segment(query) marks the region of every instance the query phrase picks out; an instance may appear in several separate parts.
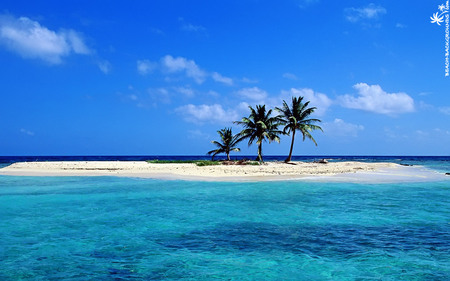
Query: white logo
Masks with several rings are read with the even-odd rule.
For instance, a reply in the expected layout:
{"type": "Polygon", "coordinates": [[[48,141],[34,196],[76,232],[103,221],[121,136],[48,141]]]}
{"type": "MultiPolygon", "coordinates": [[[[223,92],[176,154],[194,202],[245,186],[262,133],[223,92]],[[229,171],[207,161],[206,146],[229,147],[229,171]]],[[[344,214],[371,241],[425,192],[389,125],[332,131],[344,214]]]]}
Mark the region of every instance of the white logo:
{"type": "Polygon", "coordinates": [[[439,12],[434,13],[430,18],[431,19],[431,23],[435,23],[440,26],[442,25],[440,24],[445,22],[445,26],[444,49],[444,58],[445,76],[448,77],[450,76],[450,37],[449,35],[450,25],[449,0],[448,0],[443,4],[439,5],[438,8],[439,12]]]}
{"type": "Polygon", "coordinates": [[[444,22],[444,14],[448,14],[449,12],[449,3],[447,2],[446,1],[446,5],[442,4],[438,6],[439,12],[434,13],[432,17],[430,17],[431,21],[431,23],[436,23],[439,25],[444,22]]]}

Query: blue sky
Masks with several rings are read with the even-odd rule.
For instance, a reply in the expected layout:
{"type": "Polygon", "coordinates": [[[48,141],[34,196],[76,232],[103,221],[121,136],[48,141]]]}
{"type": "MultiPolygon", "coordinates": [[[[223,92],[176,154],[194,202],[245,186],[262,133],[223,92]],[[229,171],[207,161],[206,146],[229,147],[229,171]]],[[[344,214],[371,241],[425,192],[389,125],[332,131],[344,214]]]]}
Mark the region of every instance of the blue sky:
{"type": "MultiPolygon", "coordinates": [[[[248,114],[248,105],[265,104],[273,108],[293,96],[303,96],[318,108],[315,116],[322,120],[323,132],[314,132],[318,147],[307,141],[296,140],[294,155],[450,155],[450,78],[445,76],[445,24],[430,23],[430,16],[437,12],[442,1],[341,1],[307,0],[265,1],[250,0],[228,1],[39,1],[3,0],[0,15],[0,75],[1,79],[0,128],[0,155],[202,155],[213,147],[209,141],[217,138],[216,130],[232,126],[235,134],[241,129],[231,123],[248,114]]],[[[266,155],[288,154],[289,138],[283,137],[281,143],[264,144],[263,151],[266,155]]],[[[256,147],[241,143],[242,154],[256,155],[256,147]]]]}

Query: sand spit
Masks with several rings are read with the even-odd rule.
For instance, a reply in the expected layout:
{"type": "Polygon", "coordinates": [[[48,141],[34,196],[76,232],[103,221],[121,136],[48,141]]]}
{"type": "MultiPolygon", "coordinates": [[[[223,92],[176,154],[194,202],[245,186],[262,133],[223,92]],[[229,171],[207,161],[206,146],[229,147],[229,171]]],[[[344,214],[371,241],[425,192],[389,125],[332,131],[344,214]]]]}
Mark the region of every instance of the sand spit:
{"type": "Polygon", "coordinates": [[[432,171],[418,167],[405,167],[392,163],[341,162],[332,162],[325,164],[305,162],[296,162],[292,164],[287,164],[280,162],[268,162],[261,165],[233,165],[197,166],[193,164],[153,164],[142,161],[63,161],[61,162],[18,162],[4,168],[0,169],[0,175],[31,176],[113,176],[164,179],[202,180],[207,181],[251,181],[304,179],[313,180],[340,181],[400,181],[406,180],[421,181],[446,179],[445,175],[441,175],[432,171]]]}

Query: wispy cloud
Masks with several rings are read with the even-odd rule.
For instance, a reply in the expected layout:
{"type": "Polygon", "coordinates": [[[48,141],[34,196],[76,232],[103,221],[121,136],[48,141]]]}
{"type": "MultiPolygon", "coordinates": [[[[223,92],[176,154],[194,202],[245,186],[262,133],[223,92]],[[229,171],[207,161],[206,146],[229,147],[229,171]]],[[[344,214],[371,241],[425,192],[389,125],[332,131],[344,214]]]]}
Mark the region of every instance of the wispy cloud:
{"type": "Polygon", "coordinates": [[[193,97],[195,95],[195,91],[192,88],[188,87],[173,87],[174,91],[187,97],[193,97]]]}
{"type": "MultiPolygon", "coordinates": [[[[193,60],[188,59],[184,57],[175,57],[171,55],[166,55],[159,60],[159,62],[154,62],[147,60],[137,60],[137,70],[139,74],[144,75],[152,72],[156,69],[158,69],[167,75],[178,74],[176,73],[183,74],[187,77],[192,79],[198,84],[204,83],[207,79],[211,79],[217,82],[230,86],[232,86],[234,83],[233,79],[225,76],[217,72],[209,72],[203,69],[193,60]]],[[[171,80],[168,75],[165,80],[171,80]]]]}
{"type": "Polygon", "coordinates": [[[61,64],[63,58],[72,54],[88,55],[92,52],[86,45],[82,36],[80,33],[70,29],[66,30],[54,31],[43,26],[38,22],[25,17],[16,18],[9,15],[0,15],[0,43],[8,48],[9,50],[18,54],[25,58],[41,59],[51,64],[61,64]]]}
{"type": "Polygon", "coordinates": [[[34,136],[35,134],[35,133],[26,129],[22,128],[21,130],[20,128],[20,132],[23,134],[30,136],[34,136]]]}
{"type": "Polygon", "coordinates": [[[205,71],[201,70],[199,66],[193,60],[189,60],[183,57],[173,57],[170,55],[165,55],[161,60],[161,64],[165,70],[169,73],[185,72],[186,76],[191,78],[199,84],[203,83],[205,80],[207,75],[205,71]]]}
{"type": "Polygon", "coordinates": [[[439,135],[443,135],[449,137],[450,137],[450,131],[448,130],[444,130],[439,128],[435,128],[433,131],[437,134],[439,135]]]}
{"type": "Polygon", "coordinates": [[[161,29],[152,27],[151,29],[150,27],[150,31],[155,34],[159,35],[163,35],[165,34],[161,29]]]}
{"type": "Polygon", "coordinates": [[[402,132],[400,127],[397,126],[393,128],[385,127],[384,129],[384,133],[385,137],[386,137],[393,140],[398,139],[404,140],[409,138],[409,136],[403,132],[402,132]]]}
{"type": "Polygon", "coordinates": [[[344,11],[346,19],[350,22],[354,23],[367,20],[374,20],[378,19],[383,15],[387,13],[387,11],[384,7],[376,5],[372,3],[364,7],[355,8],[355,7],[346,8],[344,11]]]}
{"type": "Polygon", "coordinates": [[[152,62],[148,60],[138,60],[137,63],[137,70],[139,74],[144,75],[150,73],[157,68],[157,63],[152,62]]]}
{"type": "Polygon", "coordinates": [[[153,102],[153,106],[157,106],[159,104],[168,104],[172,103],[172,101],[171,94],[169,90],[165,88],[151,88],[147,90],[153,102]]]}
{"type": "Polygon", "coordinates": [[[199,124],[204,123],[224,124],[229,123],[238,119],[239,115],[235,110],[231,109],[225,109],[219,104],[215,104],[209,105],[205,104],[197,105],[189,104],[177,108],[175,111],[183,117],[185,121],[199,124]]]}
{"type": "Polygon", "coordinates": [[[450,106],[448,107],[440,107],[439,110],[441,113],[448,115],[450,115],[450,106]]]}
{"type": "Polygon", "coordinates": [[[103,61],[99,61],[97,64],[99,68],[103,73],[107,74],[112,70],[112,66],[110,62],[105,60],[103,61]]]}
{"type": "Polygon", "coordinates": [[[206,28],[200,25],[195,25],[188,23],[184,23],[181,27],[181,29],[185,31],[196,32],[205,32],[206,30],[206,28]]]}
{"type": "Polygon", "coordinates": [[[252,103],[264,103],[268,96],[267,92],[257,87],[253,87],[249,88],[246,88],[240,89],[237,93],[240,97],[252,103]]]}
{"type": "Polygon", "coordinates": [[[349,95],[345,95],[338,97],[338,102],[344,107],[363,110],[376,113],[390,115],[395,115],[403,113],[412,112],[415,110],[414,101],[410,96],[403,92],[395,93],[387,93],[378,85],[369,85],[365,83],[358,83],[352,87],[358,92],[357,96],[349,95]]]}
{"type": "Polygon", "coordinates": [[[240,80],[245,83],[251,84],[255,84],[259,82],[257,79],[252,79],[245,77],[240,80]]]}
{"type": "Polygon", "coordinates": [[[363,130],[364,130],[364,126],[345,122],[344,120],[337,118],[332,122],[327,122],[323,123],[322,127],[325,132],[329,135],[333,136],[346,137],[348,136],[353,137],[357,137],[359,132],[363,130]]]}
{"type": "Polygon", "coordinates": [[[214,81],[222,83],[228,85],[233,85],[233,80],[231,78],[223,76],[220,74],[216,72],[213,72],[211,76],[214,81]]]}
{"type": "Polygon", "coordinates": [[[281,76],[284,78],[292,80],[298,80],[298,78],[295,74],[289,73],[285,73],[281,76]]]}
{"type": "Polygon", "coordinates": [[[299,0],[298,2],[298,6],[303,9],[304,8],[305,8],[311,5],[319,2],[321,0],[299,0]]]}
{"type": "Polygon", "coordinates": [[[184,18],[180,17],[179,20],[179,21],[181,24],[181,30],[189,32],[204,33],[206,33],[207,29],[204,26],[198,25],[193,24],[185,21],[184,18]]]}
{"type": "Polygon", "coordinates": [[[188,85],[184,86],[175,87],[168,87],[148,88],[142,93],[136,90],[131,86],[127,89],[131,92],[126,94],[119,93],[118,95],[122,100],[124,102],[133,104],[141,108],[155,108],[161,105],[167,105],[172,104],[180,100],[192,99],[195,95],[196,91],[188,85]]]}

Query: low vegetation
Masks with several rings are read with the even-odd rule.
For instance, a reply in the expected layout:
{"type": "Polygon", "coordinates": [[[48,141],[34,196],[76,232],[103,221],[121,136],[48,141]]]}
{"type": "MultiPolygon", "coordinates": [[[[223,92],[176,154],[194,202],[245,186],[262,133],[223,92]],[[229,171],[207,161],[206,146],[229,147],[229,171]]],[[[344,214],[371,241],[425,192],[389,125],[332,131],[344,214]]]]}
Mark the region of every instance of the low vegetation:
{"type": "Polygon", "coordinates": [[[243,159],[241,160],[230,161],[228,160],[222,161],[222,164],[225,165],[260,165],[261,163],[257,161],[251,161],[247,159],[243,159]]]}
{"type": "Polygon", "coordinates": [[[224,165],[260,165],[260,162],[256,161],[250,161],[246,159],[241,159],[243,160],[233,160],[235,161],[229,160],[222,161],[200,160],[149,160],[145,161],[148,163],[155,164],[195,164],[198,166],[203,166],[224,165]]]}
{"type": "Polygon", "coordinates": [[[148,160],[145,162],[153,164],[177,164],[190,163],[195,164],[198,166],[205,166],[220,165],[221,163],[220,161],[202,160],[148,160]]]}

